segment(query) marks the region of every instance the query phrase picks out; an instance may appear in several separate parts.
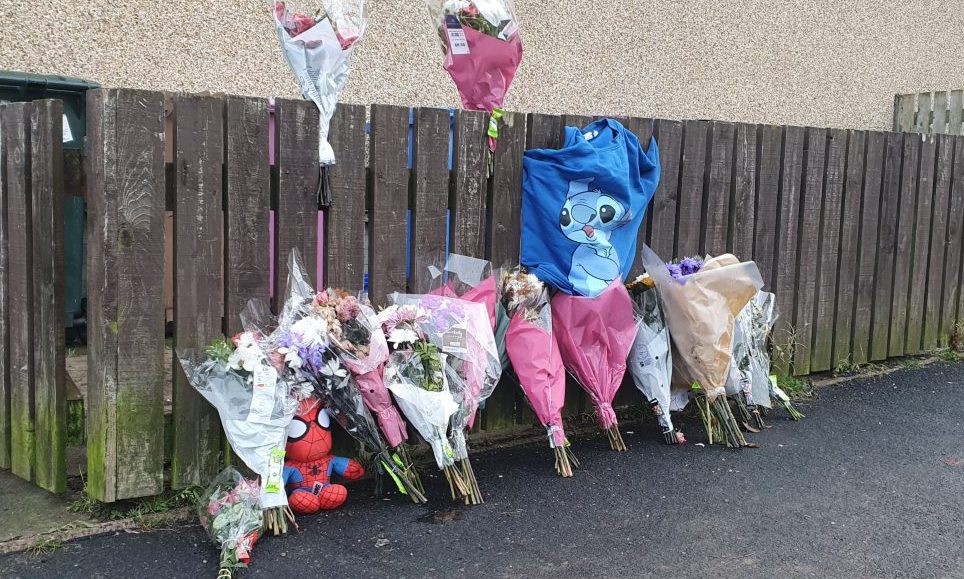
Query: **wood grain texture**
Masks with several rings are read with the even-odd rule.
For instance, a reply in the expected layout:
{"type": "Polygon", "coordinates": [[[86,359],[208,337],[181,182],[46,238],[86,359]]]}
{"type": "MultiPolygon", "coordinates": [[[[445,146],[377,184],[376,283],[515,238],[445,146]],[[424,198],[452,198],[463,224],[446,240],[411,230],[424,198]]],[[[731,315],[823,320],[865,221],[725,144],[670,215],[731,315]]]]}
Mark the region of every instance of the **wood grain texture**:
{"type": "Polygon", "coordinates": [[[668,259],[674,254],[676,237],[676,225],[682,149],[683,127],[681,122],[661,119],[656,122],[656,137],[659,148],[661,170],[660,181],[655,193],[651,207],[651,224],[650,239],[653,250],[661,257],[668,259]]]}
{"type": "Polygon", "coordinates": [[[804,152],[805,129],[801,127],[789,126],[784,128],[783,166],[781,171],[778,210],[777,240],[775,252],[776,267],[773,288],[781,315],[776,322],[773,332],[774,355],[773,359],[775,368],[785,373],[789,371],[797,341],[794,315],[797,281],[797,254],[804,152]]]}
{"type": "Polygon", "coordinates": [[[933,97],[933,108],[932,133],[937,134],[946,133],[948,128],[947,124],[948,108],[947,110],[948,100],[948,95],[947,91],[936,91],[933,97]]]}
{"type": "Polygon", "coordinates": [[[94,498],[106,502],[158,494],[163,490],[164,428],[164,317],[163,282],[164,226],[164,120],[163,95],[154,92],[98,89],[87,93],[88,139],[88,324],[88,490],[94,498]]]}
{"type": "Polygon", "coordinates": [[[735,126],[731,123],[713,121],[710,154],[705,195],[705,216],[702,228],[700,254],[718,255],[727,252],[730,220],[730,209],[733,183],[732,178],[734,150],[735,126]]]}
{"type": "Polygon", "coordinates": [[[953,166],[949,196],[947,229],[945,238],[946,248],[945,260],[946,266],[942,294],[941,335],[951,335],[955,330],[956,322],[964,316],[964,311],[959,310],[959,297],[964,294],[961,290],[962,272],[962,249],[964,230],[964,137],[956,136],[952,139],[953,153],[953,166]]]}
{"type": "Polygon", "coordinates": [[[332,120],[329,138],[338,163],[328,168],[332,199],[331,207],[326,211],[325,234],[325,285],[356,291],[362,288],[365,270],[367,169],[366,164],[366,108],[361,105],[339,104],[332,120]]]}
{"type": "Polygon", "coordinates": [[[925,320],[925,307],[928,277],[930,242],[931,241],[937,146],[936,135],[930,134],[924,136],[921,144],[919,173],[917,188],[916,219],[912,227],[912,239],[910,248],[909,283],[905,354],[919,354],[922,350],[922,339],[925,320]]]}
{"type": "MultiPolygon", "coordinates": [[[[638,230],[637,229],[636,245],[629,271],[625,272],[624,278],[629,281],[644,271],[638,257],[643,244],[650,243],[650,225],[652,210],[655,200],[655,194],[647,206],[638,230]]],[[[635,135],[639,141],[641,154],[646,152],[651,144],[654,135],[655,125],[654,119],[649,118],[629,117],[618,120],[627,130],[635,135]]],[[[613,404],[619,404],[618,400],[613,404]]]]}
{"type": "Polygon", "coordinates": [[[948,117],[948,124],[947,133],[953,135],[958,135],[962,134],[962,116],[964,116],[964,90],[954,90],[949,93],[948,108],[949,106],[948,117]]]}
{"type": "Polygon", "coordinates": [[[888,350],[889,356],[901,356],[905,354],[908,316],[908,296],[911,283],[910,275],[912,271],[913,239],[916,221],[917,191],[920,163],[921,137],[908,135],[904,140],[900,190],[897,213],[898,217],[895,238],[895,255],[893,277],[893,294],[890,324],[889,346],[888,350]]]}
{"type": "Polygon", "coordinates": [[[479,258],[485,257],[487,200],[487,165],[489,152],[487,148],[486,126],[487,122],[484,114],[480,112],[460,110],[456,111],[453,144],[452,188],[449,203],[451,210],[451,247],[453,253],[479,258]]]}
{"type": "Polygon", "coordinates": [[[5,104],[0,104],[0,469],[10,469],[11,435],[11,399],[9,353],[10,340],[8,298],[9,294],[8,261],[8,240],[7,201],[9,194],[7,182],[7,143],[10,131],[5,104]]]}
{"type": "Polygon", "coordinates": [[[270,191],[270,170],[268,152],[269,133],[268,104],[265,99],[228,97],[225,103],[225,159],[224,186],[226,199],[225,206],[225,333],[230,337],[242,330],[241,313],[252,298],[268,305],[270,297],[269,247],[270,191]]]}
{"type": "Polygon", "coordinates": [[[830,370],[835,330],[835,319],[840,277],[839,264],[841,253],[840,243],[842,207],[847,167],[848,134],[845,130],[833,129],[829,133],[820,225],[820,236],[817,260],[816,289],[814,299],[813,348],[811,353],[810,368],[813,372],[830,370]]]}
{"type": "Polygon", "coordinates": [[[431,277],[428,270],[429,265],[444,263],[448,244],[447,233],[449,178],[448,162],[450,118],[449,111],[444,109],[420,108],[415,110],[413,165],[415,189],[412,198],[414,202],[411,213],[412,267],[409,285],[413,292],[422,293],[429,291],[431,277]]]}
{"type": "Polygon", "coordinates": [[[913,131],[916,114],[915,94],[907,94],[905,95],[898,95],[895,99],[895,117],[894,132],[909,132],[913,131]]]}
{"type": "Polygon", "coordinates": [[[11,471],[24,480],[33,481],[35,476],[34,459],[35,447],[34,432],[34,360],[33,343],[32,228],[30,187],[31,169],[30,119],[31,107],[30,103],[14,103],[5,108],[5,135],[7,139],[7,198],[9,307],[11,313],[18,312],[9,318],[10,343],[9,341],[11,416],[11,471]]]}
{"type": "MultiPolygon", "coordinates": [[[[175,351],[201,350],[214,339],[223,336],[224,297],[223,290],[223,192],[222,163],[224,156],[224,100],[212,97],[178,96],[174,99],[175,209],[174,217],[175,239],[174,250],[175,284],[174,289],[175,351]]],[[[213,478],[224,463],[220,422],[217,412],[190,384],[183,372],[174,372],[173,402],[174,424],[173,453],[171,463],[171,487],[176,488],[204,484],[213,478]]]]}
{"type": "Polygon", "coordinates": [[[917,109],[913,129],[908,129],[917,133],[922,134],[930,132],[931,98],[931,93],[921,93],[917,95],[917,109]]]}
{"type": "Polygon", "coordinates": [[[371,237],[369,261],[369,293],[375,306],[387,304],[387,295],[395,291],[405,291],[407,287],[406,267],[407,233],[409,198],[408,190],[409,172],[407,167],[408,155],[409,112],[407,108],[383,105],[374,105],[371,110],[370,164],[372,172],[372,200],[369,212],[371,228],[371,237]]]}
{"type": "MultiPolygon", "coordinates": [[[[875,291],[870,360],[875,361],[886,359],[888,353],[894,284],[894,267],[896,250],[897,221],[900,198],[901,173],[903,160],[904,134],[893,133],[886,136],[883,183],[879,213],[880,218],[879,222],[875,282],[875,291]]],[[[909,140],[915,138],[908,135],[909,140]]]]}
{"type": "MultiPolygon", "coordinates": [[[[854,318],[860,261],[861,206],[864,180],[869,177],[866,167],[867,133],[863,131],[848,131],[848,138],[845,181],[843,189],[840,222],[839,257],[834,325],[832,335],[833,348],[829,367],[836,368],[843,360],[852,360],[852,352],[856,346],[852,344],[854,318]]],[[[867,227],[876,227],[876,220],[867,223],[867,227]]]]}
{"type": "Polygon", "coordinates": [[[780,196],[784,131],[781,126],[765,125],[760,128],[758,160],[759,167],[756,194],[753,258],[758,264],[766,289],[771,292],[774,288],[777,278],[778,227],[780,222],[780,196]]]}
{"type": "MultiPolygon", "coordinates": [[[[866,158],[862,198],[860,205],[857,280],[854,300],[853,335],[850,357],[854,363],[862,364],[870,360],[872,349],[872,334],[875,312],[876,278],[878,251],[878,231],[880,224],[884,174],[885,152],[887,134],[880,132],[868,132],[866,140],[866,158]]],[[[841,351],[836,353],[841,361],[847,354],[841,351]]]]}
{"type": "Polygon", "coordinates": [[[31,103],[30,127],[31,159],[30,165],[32,236],[32,326],[34,366],[33,386],[34,392],[34,483],[55,494],[66,491],[66,383],[64,321],[64,213],[63,102],[58,100],[42,100],[31,103]]]}
{"type": "Polygon", "coordinates": [[[758,126],[740,123],[736,125],[733,170],[733,189],[731,201],[728,250],[742,260],[752,259],[754,250],[754,237],[756,209],[758,126]]]}
{"type": "Polygon", "coordinates": [[[674,254],[669,256],[659,255],[667,262],[675,257],[693,256],[699,253],[703,224],[703,206],[705,183],[708,130],[710,123],[699,121],[685,121],[683,127],[683,152],[678,203],[678,213],[676,239],[674,254]]]}
{"type": "Polygon", "coordinates": [[[489,202],[491,214],[491,237],[489,251],[489,259],[495,264],[518,262],[520,249],[523,154],[526,147],[527,123],[526,115],[519,113],[506,113],[494,157],[491,181],[491,196],[489,202]]]}
{"type": "Polygon", "coordinates": [[[820,251],[821,212],[824,187],[828,133],[827,129],[808,128],[806,141],[799,223],[800,223],[797,257],[798,262],[797,266],[796,303],[794,321],[794,329],[797,337],[793,361],[793,371],[795,375],[805,375],[810,373],[810,362],[813,349],[815,304],[817,288],[817,274],[820,251]]]}
{"type": "Polygon", "coordinates": [[[278,198],[275,216],[275,286],[274,295],[284,299],[288,270],[288,261],[292,250],[297,249],[312,285],[317,283],[319,185],[320,176],[318,162],[318,111],[314,104],[308,101],[277,99],[275,106],[276,149],[275,158],[278,175],[278,198]]]}
{"type": "Polygon", "coordinates": [[[948,213],[948,206],[954,157],[954,139],[946,135],[938,135],[936,139],[937,143],[936,161],[930,242],[926,259],[928,259],[928,276],[923,318],[924,326],[922,341],[922,349],[927,352],[935,350],[940,344],[948,339],[949,335],[941,336],[942,296],[944,278],[951,267],[946,260],[948,213]]]}

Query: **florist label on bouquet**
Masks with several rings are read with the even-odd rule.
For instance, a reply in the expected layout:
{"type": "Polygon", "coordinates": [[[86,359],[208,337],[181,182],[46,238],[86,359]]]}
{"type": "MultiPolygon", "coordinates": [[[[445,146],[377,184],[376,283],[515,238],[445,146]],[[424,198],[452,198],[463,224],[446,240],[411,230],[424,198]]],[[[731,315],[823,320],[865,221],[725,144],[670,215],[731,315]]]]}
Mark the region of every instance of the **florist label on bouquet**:
{"type": "Polygon", "coordinates": [[[468,55],[470,52],[465,33],[457,17],[453,15],[446,15],[446,30],[451,54],[456,55],[468,55]]]}
{"type": "Polygon", "coordinates": [[[274,408],[277,379],[277,373],[275,369],[266,365],[261,365],[253,372],[253,389],[247,422],[263,423],[270,422],[274,408]]]}
{"type": "Polygon", "coordinates": [[[442,336],[442,351],[451,354],[467,354],[467,334],[465,328],[453,327],[446,331],[442,336]]]}
{"type": "Polygon", "coordinates": [[[652,356],[648,347],[641,343],[637,349],[636,355],[637,361],[640,367],[646,367],[650,366],[654,364],[654,360],[652,356]]]}

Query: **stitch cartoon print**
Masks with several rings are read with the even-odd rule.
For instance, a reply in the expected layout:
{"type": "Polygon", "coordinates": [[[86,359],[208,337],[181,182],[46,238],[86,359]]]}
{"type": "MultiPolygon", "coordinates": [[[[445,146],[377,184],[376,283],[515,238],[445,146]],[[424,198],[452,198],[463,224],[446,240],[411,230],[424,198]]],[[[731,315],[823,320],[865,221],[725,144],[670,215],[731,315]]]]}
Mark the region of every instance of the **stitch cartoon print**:
{"type": "Polygon", "coordinates": [[[587,296],[595,296],[607,288],[620,274],[620,259],[610,240],[611,234],[629,219],[626,208],[612,196],[597,188],[591,188],[592,179],[569,181],[569,187],[565,203],[559,214],[559,226],[568,239],[578,244],[572,256],[568,279],[577,293],[587,296]]]}

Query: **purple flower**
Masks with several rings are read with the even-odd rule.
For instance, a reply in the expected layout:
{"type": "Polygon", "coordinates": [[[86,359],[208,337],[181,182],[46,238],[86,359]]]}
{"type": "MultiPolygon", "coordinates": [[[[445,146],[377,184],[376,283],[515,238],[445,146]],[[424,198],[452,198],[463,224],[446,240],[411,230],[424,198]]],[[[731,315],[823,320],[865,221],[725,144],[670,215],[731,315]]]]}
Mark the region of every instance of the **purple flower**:
{"type": "Polygon", "coordinates": [[[667,269],[672,277],[677,280],[681,280],[683,275],[680,265],[668,262],[666,264],[667,269]]]}
{"type": "Polygon", "coordinates": [[[697,257],[686,257],[681,260],[679,265],[682,275],[690,275],[698,272],[703,267],[703,261],[697,257]]]}

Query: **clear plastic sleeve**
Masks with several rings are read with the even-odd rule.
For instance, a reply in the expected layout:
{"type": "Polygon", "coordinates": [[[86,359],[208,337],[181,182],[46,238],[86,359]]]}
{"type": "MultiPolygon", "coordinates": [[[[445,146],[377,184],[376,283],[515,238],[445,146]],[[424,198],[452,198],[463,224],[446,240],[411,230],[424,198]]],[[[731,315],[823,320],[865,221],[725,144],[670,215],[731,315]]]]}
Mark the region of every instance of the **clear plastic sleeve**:
{"type": "Polygon", "coordinates": [[[247,566],[250,560],[251,550],[263,525],[262,505],[259,499],[259,486],[257,482],[245,479],[235,468],[228,467],[219,474],[207,488],[198,505],[199,520],[208,535],[221,549],[220,564],[221,569],[230,569],[247,566]]]}
{"type": "Polygon", "coordinates": [[[727,384],[727,394],[731,395],[739,393],[746,397],[749,404],[771,408],[769,375],[770,371],[770,358],[767,348],[767,341],[777,317],[775,305],[775,294],[758,291],[736,318],[734,331],[733,354],[727,384]]]}
{"type": "Polygon", "coordinates": [[[628,364],[634,383],[654,409],[658,411],[658,421],[665,434],[674,430],[670,413],[671,407],[672,362],[671,339],[662,311],[658,290],[652,288],[638,293],[634,296],[634,306],[638,329],[637,335],[630,353],[628,364]]]}

